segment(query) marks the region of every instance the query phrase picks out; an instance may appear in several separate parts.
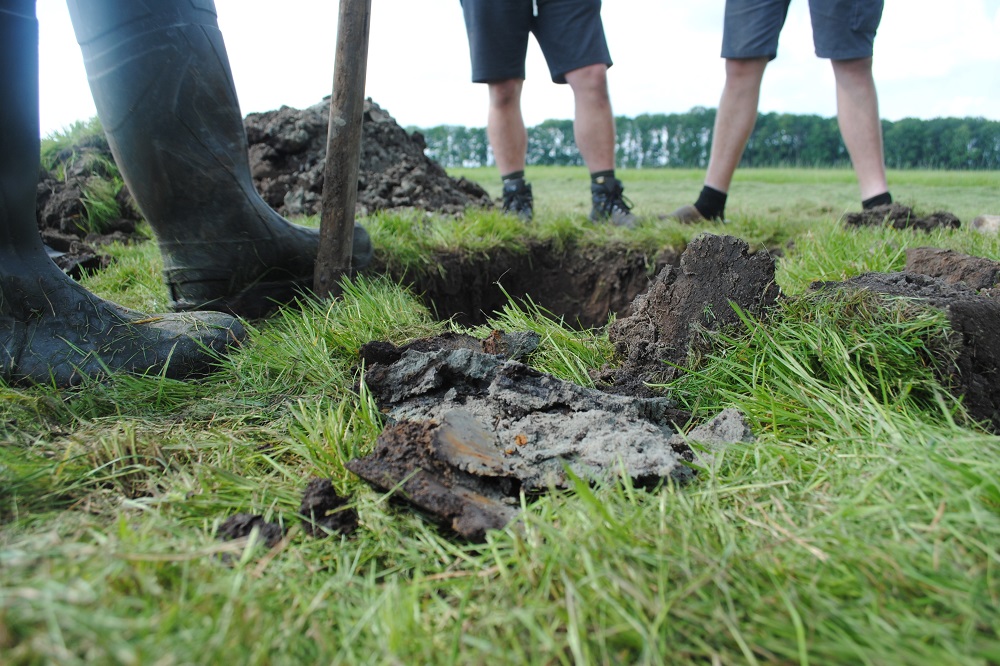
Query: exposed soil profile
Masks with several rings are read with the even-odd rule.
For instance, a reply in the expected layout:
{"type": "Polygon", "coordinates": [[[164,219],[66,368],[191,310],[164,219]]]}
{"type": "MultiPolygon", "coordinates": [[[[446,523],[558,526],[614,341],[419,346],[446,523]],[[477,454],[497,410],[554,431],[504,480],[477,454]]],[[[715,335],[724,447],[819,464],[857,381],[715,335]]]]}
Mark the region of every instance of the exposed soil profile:
{"type": "MultiPolygon", "coordinates": [[[[967,267],[989,261],[981,258],[958,255],[947,271],[942,270],[942,264],[934,263],[933,270],[939,277],[908,271],[892,273],[867,273],[843,282],[813,284],[813,289],[862,289],[887,296],[908,298],[924,306],[945,312],[954,334],[955,348],[934,361],[944,383],[956,396],[961,398],[970,415],[990,430],[1000,433],[1000,300],[996,282],[988,288],[974,288],[959,277],[968,274],[967,267]]],[[[995,276],[998,266],[994,265],[992,269],[995,276]]]]}
{"type": "Polygon", "coordinates": [[[516,300],[527,298],[573,327],[582,329],[606,326],[611,313],[622,316],[630,313],[634,298],[648,289],[656,273],[668,266],[676,266],[680,259],[680,253],[667,247],[654,255],[622,244],[559,248],[548,242],[528,242],[524,252],[501,249],[490,253],[489,257],[477,257],[455,252],[436,255],[430,258],[440,270],[420,275],[388,270],[376,260],[366,273],[390,275],[393,279],[410,286],[439,319],[451,318],[463,325],[481,325],[508,302],[508,295],[516,300]]]}

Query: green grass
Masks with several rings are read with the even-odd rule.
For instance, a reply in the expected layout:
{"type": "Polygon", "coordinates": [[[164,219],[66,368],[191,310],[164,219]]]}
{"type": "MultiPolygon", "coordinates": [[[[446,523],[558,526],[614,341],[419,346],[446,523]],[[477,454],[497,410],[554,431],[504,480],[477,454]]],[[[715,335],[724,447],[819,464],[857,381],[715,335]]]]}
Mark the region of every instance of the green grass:
{"type": "Polygon", "coordinates": [[[82,199],[85,211],[85,223],[82,230],[88,233],[106,233],[110,224],[121,218],[121,209],[116,197],[121,189],[123,184],[120,178],[107,179],[91,177],[82,191],[82,199]]]}
{"type": "MultiPolygon", "coordinates": [[[[736,223],[754,220],[759,224],[799,225],[839,216],[845,212],[860,211],[860,194],[852,170],[789,168],[785,169],[742,169],[736,171],[727,206],[727,217],[736,223]]],[[[894,199],[926,213],[941,209],[955,213],[965,224],[980,214],[997,214],[997,191],[1000,186],[1000,172],[897,171],[889,170],[888,179],[894,199]]],[[[703,183],[704,171],[688,169],[627,169],[616,172],[625,185],[625,195],[633,201],[637,215],[655,217],[695,201],[703,183]]],[[[537,211],[553,215],[589,213],[589,182],[584,167],[528,167],[526,176],[533,186],[537,211]]],[[[495,198],[500,196],[500,176],[494,168],[464,169],[449,169],[452,175],[464,176],[481,184],[495,198]]]]}
{"type": "Polygon", "coordinates": [[[107,146],[107,142],[99,119],[95,116],[89,120],[83,121],[78,121],[41,139],[41,166],[45,169],[50,171],[57,170],[61,180],[62,176],[62,168],[65,163],[71,161],[79,155],[78,146],[100,145],[107,146]]]}
{"type": "MultiPolygon", "coordinates": [[[[876,229],[848,230],[836,223],[842,211],[858,209],[854,177],[847,171],[777,170],[737,172],[727,226],[684,227],[655,219],[696,195],[702,174],[691,171],[625,171],[626,192],[647,220],[635,231],[606,230],[586,224],[586,173],[572,169],[531,169],[540,219],[532,226],[488,212],[453,221],[415,215],[385,215],[364,221],[382,258],[391,265],[431,271],[430,253],[444,248],[486,255],[495,247],[518,248],[533,237],[574,244],[619,240],[647,247],[680,246],[702,231],[739,235],[758,248],[782,249],[777,281],[788,296],[778,316],[713,339],[712,351],[665,389],[702,417],[735,405],[752,423],[757,441],[733,447],[689,486],[639,490],[626,481],[547,495],[525,507],[523,525],[491,533],[485,544],[464,544],[344,471],[344,462],[370,449],[383,421],[365,390],[356,388],[358,346],[373,338],[398,343],[457,327],[436,321],[408,290],[378,277],[357,279],[337,302],[307,302],[252,325],[250,340],[208,378],[192,382],[126,376],[72,390],[0,387],[0,658],[4,664],[605,663],[991,664],[1000,660],[1000,439],[976,426],[944,386],[930,360],[951,348],[944,317],[896,300],[808,292],[811,280],[839,280],[863,271],[900,269],[910,246],[937,245],[1000,260],[998,240],[964,228],[929,234],[876,229]],[[330,477],[359,511],[361,526],[354,536],[315,539],[297,529],[272,551],[255,541],[219,542],[213,531],[230,514],[248,511],[294,527],[300,492],[313,475],[330,477]]],[[[509,306],[482,329],[535,330],[542,340],[532,365],[579,383],[612,357],[605,330],[573,331],[530,302],[509,306]]],[[[924,210],[946,208],[967,220],[995,210],[1000,174],[900,172],[890,174],[896,198],[924,210]]],[[[155,244],[150,242],[112,249],[118,262],[83,281],[88,289],[129,306],[152,312],[168,307],[155,244]]],[[[494,171],[460,172],[498,190],[494,171]]]]}
{"type": "Polygon", "coordinates": [[[121,209],[116,197],[124,185],[118,166],[105,155],[109,152],[107,140],[99,120],[96,116],[88,121],[78,121],[41,139],[41,166],[58,180],[65,181],[68,170],[87,177],[82,187],[82,200],[85,216],[78,224],[84,233],[105,233],[110,223],[121,217],[121,209]]]}

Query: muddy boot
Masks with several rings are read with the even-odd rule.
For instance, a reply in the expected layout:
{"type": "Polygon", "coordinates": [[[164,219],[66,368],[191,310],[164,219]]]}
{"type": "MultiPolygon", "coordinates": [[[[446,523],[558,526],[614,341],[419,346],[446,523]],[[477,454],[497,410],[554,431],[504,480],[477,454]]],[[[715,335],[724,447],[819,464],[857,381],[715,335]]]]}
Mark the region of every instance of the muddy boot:
{"type": "Polygon", "coordinates": [[[209,370],[218,354],[245,335],[243,327],[232,317],[218,313],[178,314],[147,316],[95,297],[59,270],[46,253],[39,234],[35,214],[37,180],[39,175],[38,34],[34,0],[0,0],[0,99],[0,381],[73,385],[87,376],[99,376],[109,372],[161,373],[176,379],[209,370]]]}
{"type": "MultiPolygon", "coordinates": [[[[134,199],[155,232],[164,260],[165,277],[175,310],[221,309],[248,317],[257,317],[311,288],[320,232],[287,222],[264,202],[252,185],[247,140],[213,0],[158,0],[149,3],[130,0],[69,0],[69,9],[78,41],[81,45],[96,106],[118,166],[134,199]]],[[[355,224],[352,268],[361,269],[372,259],[371,243],[365,230],[355,224]]]]}

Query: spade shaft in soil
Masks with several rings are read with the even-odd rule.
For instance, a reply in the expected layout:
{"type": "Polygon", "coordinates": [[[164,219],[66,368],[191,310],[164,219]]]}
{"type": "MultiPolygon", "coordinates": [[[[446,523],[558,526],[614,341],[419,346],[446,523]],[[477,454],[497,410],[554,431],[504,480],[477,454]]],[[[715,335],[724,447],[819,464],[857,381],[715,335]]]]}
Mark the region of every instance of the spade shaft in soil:
{"type": "Polygon", "coordinates": [[[340,277],[350,270],[360,151],[361,131],[371,11],[371,0],[341,0],[339,17],[335,65],[323,193],[320,241],[314,276],[314,290],[320,298],[336,293],[340,277]]]}

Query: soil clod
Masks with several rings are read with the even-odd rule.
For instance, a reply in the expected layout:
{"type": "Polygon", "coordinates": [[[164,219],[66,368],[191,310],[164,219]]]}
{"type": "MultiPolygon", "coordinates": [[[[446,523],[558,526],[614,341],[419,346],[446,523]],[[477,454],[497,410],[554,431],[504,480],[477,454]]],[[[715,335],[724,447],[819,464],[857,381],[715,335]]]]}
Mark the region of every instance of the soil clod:
{"type": "Polygon", "coordinates": [[[875,293],[924,301],[927,306],[944,311],[954,332],[957,349],[952,351],[955,355],[937,358],[935,365],[944,376],[944,382],[960,398],[973,419],[983,422],[995,432],[1000,432],[1000,300],[979,294],[962,280],[951,283],[941,278],[909,272],[867,273],[841,283],[833,282],[812,284],[813,289],[845,288],[854,289],[866,289],[875,293]]]}
{"type": "MultiPolygon", "coordinates": [[[[363,379],[389,422],[369,456],[348,462],[347,467],[379,489],[391,490],[466,538],[480,541],[487,530],[505,526],[518,512],[520,491],[530,494],[571,486],[573,476],[590,481],[612,481],[623,473],[639,484],[690,480],[699,459],[677,427],[689,417],[667,397],[635,398],[610,394],[554,378],[513,360],[467,348],[453,348],[453,341],[445,341],[441,349],[408,349],[387,365],[370,365],[363,379]]],[[[738,415],[739,428],[712,427],[698,432],[705,442],[718,446],[735,441],[750,441],[752,434],[738,415]]],[[[719,418],[732,421],[734,413],[719,418]]]]}
{"type": "Polygon", "coordinates": [[[914,229],[928,232],[940,228],[959,228],[961,224],[960,220],[950,212],[942,211],[935,212],[925,216],[920,216],[910,207],[895,202],[884,206],[878,206],[860,212],[847,214],[841,219],[845,225],[857,227],[866,226],[889,226],[896,229],[914,229]]]}
{"type": "Polygon", "coordinates": [[[310,480],[304,492],[299,512],[302,520],[305,533],[314,536],[324,536],[328,534],[350,535],[358,526],[358,515],[356,509],[348,505],[348,499],[341,497],[335,490],[331,480],[317,477],[310,480]]]}
{"type": "Polygon", "coordinates": [[[603,371],[594,378],[602,386],[616,392],[634,395],[652,395],[646,384],[667,381],[676,375],[676,366],[688,366],[689,355],[701,353],[705,342],[704,333],[742,325],[736,309],[758,318],[774,305],[780,293],[775,281],[775,260],[765,252],[750,253],[747,242],[734,237],[704,234],[692,240],[682,255],[678,267],[666,266],[659,274],[648,291],[634,299],[629,316],[620,317],[610,326],[609,335],[622,362],[621,367],[603,371]]]}
{"type": "Polygon", "coordinates": [[[275,546],[284,535],[284,529],[279,524],[266,522],[263,516],[243,513],[237,513],[228,518],[219,526],[216,536],[220,539],[226,541],[249,537],[254,529],[257,529],[260,537],[268,548],[275,546]]]}

